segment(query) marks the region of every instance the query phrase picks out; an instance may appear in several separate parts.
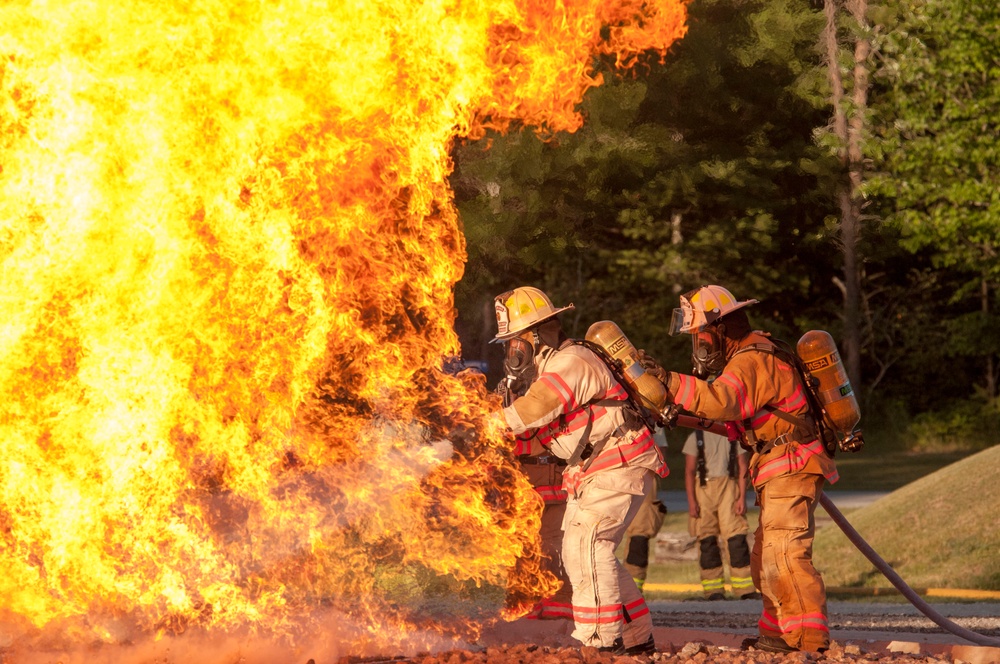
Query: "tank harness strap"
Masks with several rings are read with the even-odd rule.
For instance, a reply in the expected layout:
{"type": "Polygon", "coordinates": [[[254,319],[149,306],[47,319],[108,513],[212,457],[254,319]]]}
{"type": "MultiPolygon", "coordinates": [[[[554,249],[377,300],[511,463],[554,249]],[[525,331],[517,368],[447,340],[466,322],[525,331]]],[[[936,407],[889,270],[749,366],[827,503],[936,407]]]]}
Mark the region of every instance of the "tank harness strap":
{"type": "Polygon", "coordinates": [[[695,431],[697,451],[697,471],[700,485],[705,486],[707,482],[707,478],[706,457],[704,447],[704,434],[700,429],[695,431]]]}
{"type": "MultiPolygon", "coordinates": [[[[749,345],[736,351],[735,355],[751,351],[757,351],[773,355],[789,364],[797,373],[803,389],[808,397],[810,393],[804,377],[801,372],[800,362],[797,357],[784,342],[774,340],[771,344],[755,343],[749,345]]],[[[810,410],[806,420],[780,410],[771,404],[764,405],[763,409],[791,424],[807,431],[814,436],[818,436],[816,422],[811,412],[812,406],[810,402],[810,410]]],[[[761,455],[768,452],[775,446],[788,442],[788,434],[784,434],[773,440],[762,443],[758,440],[750,427],[751,419],[747,418],[743,423],[745,432],[751,448],[761,455]]]]}
{"type": "Polygon", "coordinates": [[[627,382],[623,375],[621,362],[609,356],[599,344],[586,340],[568,339],[569,343],[583,346],[590,350],[602,361],[611,373],[613,378],[621,387],[627,396],[625,400],[607,399],[595,401],[591,404],[609,407],[622,407],[627,417],[630,413],[636,421],[644,425],[651,433],[655,433],[655,423],[646,409],[637,402],[633,394],[629,391],[627,382]]]}
{"type": "Polygon", "coordinates": [[[730,478],[734,479],[738,479],[737,446],[737,440],[729,440],[729,460],[728,469],[730,478]]]}
{"type": "Polygon", "coordinates": [[[814,428],[812,422],[790,414],[779,409],[770,404],[766,405],[764,409],[778,417],[796,426],[812,431],[814,428]]]}
{"type": "MultiPolygon", "coordinates": [[[[583,461],[583,471],[586,472],[590,466],[611,440],[624,436],[636,423],[642,423],[653,432],[653,428],[648,423],[626,388],[619,365],[605,353],[600,346],[590,341],[573,339],[567,339],[559,350],[570,345],[581,345],[592,351],[605,365],[611,373],[614,380],[620,384],[628,396],[625,400],[611,398],[593,399],[586,403],[583,407],[592,406],[622,408],[625,422],[617,428],[610,436],[595,444],[588,442],[580,446],[577,451],[567,462],[572,465],[579,461],[583,461]]],[[[593,423],[589,421],[586,428],[582,434],[580,440],[588,440],[593,423]]],[[[564,413],[561,417],[566,418],[564,413]]]]}

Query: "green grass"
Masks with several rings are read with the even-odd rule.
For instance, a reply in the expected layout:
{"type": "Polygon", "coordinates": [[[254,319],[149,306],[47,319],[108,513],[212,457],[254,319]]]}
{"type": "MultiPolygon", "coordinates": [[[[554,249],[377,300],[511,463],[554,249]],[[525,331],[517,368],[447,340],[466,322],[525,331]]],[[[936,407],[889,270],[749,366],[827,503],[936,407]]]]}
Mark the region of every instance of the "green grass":
{"type": "MultiPolygon", "coordinates": [[[[982,451],[914,481],[869,506],[845,516],[861,535],[896,571],[913,588],[1000,590],[1000,530],[997,526],[997,506],[1000,501],[1000,450],[1000,446],[982,451]]],[[[814,559],[829,586],[886,587],[890,585],[855,548],[839,528],[829,527],[817,533],[814,559]]]]}
{"type": "MultiPolygon", "coordinates": [[[[880,555],[885,558],[910,586],[919,591],[924,588],[1000,590],[1000,528],[996,524],[996,505],[1000,504],[1000,446],[977,453],[963,452],[914,453],[868,449],[858,454],[841,454],[837,458],[841,479],[832,489],[858,491],[892,491],[890,495],[862,509],[844,510],[845,517],[880,555]]],[[[829,587],[893,589],[891,585],[853,545],[820,506],[817,510],[817,536],[814,548],[814,561],[829,587]]],[[[696,560],[650,565],[647,583],[692,584],[700,581],[696,560]]],[[[683,490],[683,458],[676,449],[667,452],[672,474],[660,486],[666,490],[683,490]]],[[[668,514],[662,531],[687,533],[687,514],[668,514]]],[[[756,528],[757,510],[748,513],[751,532],[756,528]]],[[[648,592],[651,599],[668,594],[648,592]]],[[[700,597],[700,592],[685,595],[700,597]]]]}
{"type": "Polygon", "coordinates": [[[893,451],[880,454],[874,451],[864,450],[858,453],[840,453],[836,458],[840,479],[831,489],[841,491],[893,491],[971,455],[970,451],[952,452],[923,452],[893,451]]]}
{"type": "MultiPolygon", "coordinates": [[[[831,489],[846,491],[892,491],[971,455],[976,451],[918,452],[895,449],[880,449],[876,444],[869,444],[859,453],[839,453],[836,457],[840,479],[831,489]]],[[[665,455],[671,474],[660,485],[661,490],[684,490],[684,469],[685,457],[680,451],[682,443],[671,441],[665,455]]]]}

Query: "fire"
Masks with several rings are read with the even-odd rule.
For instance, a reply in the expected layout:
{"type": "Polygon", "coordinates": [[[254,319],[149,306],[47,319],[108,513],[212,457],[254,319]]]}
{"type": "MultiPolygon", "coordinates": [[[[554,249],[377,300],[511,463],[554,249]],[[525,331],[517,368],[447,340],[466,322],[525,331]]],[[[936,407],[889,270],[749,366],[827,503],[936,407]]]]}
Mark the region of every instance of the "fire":
{"type": "Polygon", "coordinates": [[[334,607],[361,627],[391,624],[433,625],[426,586],[440,585],[442,596],[473,597],[511,615],[552,584],[536,567],[539,504],[511,461],[494,400],[475,375],[442,372],[442,360],[459,354],[451,290],[463,273],[464,243],[448,184],[452,141],[520,121],[551,131],[574,130],[582,121],[574,108],[587,88],[598,84],[593,57],[610,54],[625,69],[649,49],[661,55],[685,30],[680,0],[366,0],[189,3],[134,1],[5,3],[0,11],[0,248],[4,275],[0,331],[0,491],[0,619],[11,642],[40,635],[72,642],[120,641],[126,631],[165,634],[194,629],[292,635],[324,626],[309,622],[321,607],[334,607]]]}

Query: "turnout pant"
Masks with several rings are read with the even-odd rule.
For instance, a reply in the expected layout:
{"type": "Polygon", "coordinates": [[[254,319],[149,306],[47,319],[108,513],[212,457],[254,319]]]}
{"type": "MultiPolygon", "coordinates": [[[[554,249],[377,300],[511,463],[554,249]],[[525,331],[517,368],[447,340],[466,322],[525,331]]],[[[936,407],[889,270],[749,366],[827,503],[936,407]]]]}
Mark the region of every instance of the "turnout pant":
{"type": "Polygon", "coordinates": [[[622,637],[625,648],[643,644],[652,636],[652,620],[642,595],[631,576],[616,557],[615,553],[628,526],[639,510],[654,478],[652,471],[639,468],[622,468],[603,472],[586,480],[569,499],[564,524],[563,558],[573,589],[574,637],[584,645],[598,647],[615,645],[615,640],[622,637]]]}
{"type": "Polygon", "coordinates": [[[821,495],[824,476],[811,474],[790,474],[772,478],[757,490],[760,507],[760,518],[751,558],[753,578],[763,597],[763,611],[758,625],[760,634],[781,638],[789,645],[801,650],[816,651],[827,648],[829,644],[825,588],[822,578],[812,563],[812,549],[815,532],[814,512],[821,495]]]}
{"type": "Polygon", "coordinates": [[[650,550],[655,544],[655,539],[661,528],[666,514],[666,508],[662,502],[657,499],[657,484],[654,479],[649,492],[645,495],[642,505],[625,533],[625,544],[623,564],[635,581],[641,592],[647,576],[650,556],[650,550]]]}
{"type": "Polygon", "coordinates": [[[546,464],[522,464],[521,468],[545,503],[541,519],[540,536],[543,556],[542,568],[554,574],[563,585],[552,596],[539,600],[526,617],[530,619],[572,619],[572,593],[570,581],[565,571],[562,554],[563,523],[566,509],[566,499],[562,487],[562,467],[551,463],[546,464]]]}
{"type": "Polygon", "coordinates": [[[701,515],[695,522],[695,534],[699,542],[700,550],[699,564],[702,587],[706,597],[718,593],[724,593],[724,570],[722,553],[720,549],[720,538],[728,549],[730,568],[730,578],[733,594],[740,597],[754,593],[755,589],[751,573],[751,558],[747,538],[749,527],[745,516],[736,515],[732,506],[739,498],[739,486],[736,480],[729,477],[708,478],[705,485],[696,484],[696,494],[701,515]]]}

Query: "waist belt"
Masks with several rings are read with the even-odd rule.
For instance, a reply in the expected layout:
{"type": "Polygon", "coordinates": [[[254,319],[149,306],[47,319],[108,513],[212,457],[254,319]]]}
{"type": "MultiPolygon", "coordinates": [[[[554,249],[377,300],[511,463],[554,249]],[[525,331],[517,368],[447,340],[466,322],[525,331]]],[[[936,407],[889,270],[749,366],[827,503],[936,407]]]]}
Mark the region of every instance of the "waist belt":
{"type": "Polygon", "coordinates": [[[776,446],[794,443],[805,444],[812,441],[810,440],[801,440],[790,437],[787,433],[781,435],[774,439],[769,441],[765,440],[758,440],[755,450],[758,454],[764,454],[768,452],[776,446]]]}
{"type": "Polygon", "coordinates": [[[554,455],[541,455],[537,456],[525,455],[519,455],[517,459],[519,463],[527,465],[549,465],[566,466],[568,462],[554,455]]]}

